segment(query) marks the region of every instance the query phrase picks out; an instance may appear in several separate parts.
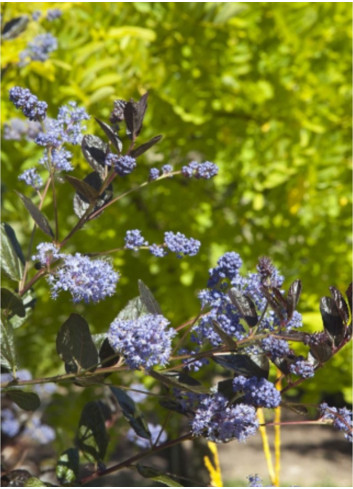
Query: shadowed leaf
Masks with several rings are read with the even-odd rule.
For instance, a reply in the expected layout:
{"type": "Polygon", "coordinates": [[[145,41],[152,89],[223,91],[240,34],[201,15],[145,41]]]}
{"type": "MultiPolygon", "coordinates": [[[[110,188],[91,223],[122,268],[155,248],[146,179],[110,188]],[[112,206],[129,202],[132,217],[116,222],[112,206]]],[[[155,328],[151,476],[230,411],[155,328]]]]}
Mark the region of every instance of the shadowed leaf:
{"type": "Polygon", "coordinates": [[[89,459],[90,460],[100,461],[104,458],[108,444],[109,439],[106,430],[104,416],[100,404],[93,400],[85,405],[81,414],[78,431],[76,437],[76,442],[80,450],[82,450],[89,459]]]}
{"type": "Polygon", "coordinates": [[[5,288],[1,288],[1,309],[6,309],[16,315],[22,318],[25,317],[26,313],[22,300],[18,295],[5,288]]]}
{"type": "Polygon", "coordinates": [[[12,280],[19,281],[22,277],[23,271],[23,267],[24,259],[21,248],[17,240],[15,233],[11,227],[5,223],[1,223],[1,267],[4,271],[12,280]]]}
{"type": "Polygon", "coordinates": [[[103,179],[106,172],[105,158],[109,151],[109,145],[103,141],[99,137],[92,135],[85,135],[82,140],[81,147],[84,156],[87,161],[94,171],[98,173],[103,179]]]}
{"type": "Polygon", "coordinates": [[[43,232],[52,238],[54,237],[53,231],[52,231],[48,221],[42,212],[35,206],[31,200],[19,192],[16,191],[17,195],[20,197],[26,208],[37,225],[43,232]]]}
{"type": "Polygon", "coordinates": [[[288,319],[292,318],[293,313],[296,308],[299,301],[300,296],[302,288],[301,281],[299,280],[295,280],[291,285],[288,292],[287,301],[287,309],[288,319]]]}
{"type": "Polygon", "coordinates": [[[77,479],[79,470],[79,452],[77,448],[69,448],[61,454],[58,460],[56,468],[56,475],[58,479],[61,484],[67,485],[73,482],[77,479]]]}
{"type": "Polygon", "coordinates": [[[339,290],[335,287],[334,288],[333,286],[329,288],[339,314],[345,326],[348,325],[349,319],[349,312],[347,304],[343,296],[339,290]]]}
{"type": "Polygon", "coordinates": [[[163,136],[161,135],[159,135],[152,138],[152,139],[133,150],[130,154],[132,157],[136,158],[144,153],[149,149],[156,144],[161,140],[163,136]]]}
{"type": "Polygon", "coordinates": [[[320,310],[322,317],[325,329],[330,335],[334,340],[335,345],[339,345],[342,340],[344,336],[344,330],[345,330],[343,322],[335,303],[333,299],[329,297],[322,297],[320,303],[320,310]]]}
{"type": "Polygon", "coordinates": [[[154,481],[169,487],[184,487],[176,481],[170,477],[164,474],[158,470],[154,468],[143,465],[137,464],[137,469],[140,475],[141,475],[145,478],[150,479],[154,481]]]}
{"type": "Polygon", "coordinates": [[[84,197],[90,203],[94,202],[98,197],[98,191],[89,184],[83,180],[78,179],[69,175],[65,175],[65,180],[72,185],[79,194],[81,198],[84,197]]]}
{"type": "Polygon", "coordinates": [[[237,309],[242,318],[245,320],[249,327],[253,327],[257,325],[258,319],[256,308],[251,298],[246,295],[241,293],[234,288],[229,291],[229,296],[232,302],[237,309]]]}
{"type": "Polygon", "coordinates": [[[123,146],[121,141],[116,133],[113,128],[104,122],[96,118],[95,119],[105,133],[108,138],[118,152],[119,153],[121,153],[123,146]]]}
{"type": "Polygon", "coordinates": [[[124,391],[116,387],[111,387],[111,390],[115,398],[118,402],[122,410],[124,416],[138,436],[146,439],[150,439],[151,435],[149,431],[146,423],[140,410],[136,407],[135,403],[131,397],[124,391]]]}
{"type": "Polygon", "coordinates": [[[260,354],[256,355],[249,354],[247,355],[243,354],[215,355],[211,356],[213,360],[224,367],[232,370],[236,372],[237,374],[242,375],[249,377],[254,376],[268,378],[269,370],[269,363],[268,359],[265,354],[260,354]]]}
{"type": "Polygon", "coordinates": [[[154,314],[162,314],[159,304],[150,290],[140,279],[138,283],[141,301],[148,311],[149,313],[154,314]]]}
{"type": "MultiPolygon", "coordinates": [[[[75,214],[80,218],[84,215],[92,204],[91,203],[90,199],[86,197],[83,193],[77,192],[74,197],[73,205],[75,214]]],[[[86,186],[86,190],[88,191],[87,186],[92,188],[92,190],[98,194],[102,186],[102,180],[98,172],[92,172],[84,178],[83,182],[86,186]]],[[[96,201],[95,205],[90,214],[98,210],[112,199],[113,189],[112,183],[107,188],[99,197],[96,201]]],[[[99,214],[95,217],[97,217],[101,214],[99,214]]]]}
{"type": "Polygon", "coordinates": [[[27,27],[29,21],[29,17],[26,15],[25,15],[18,17],[14,18],[7,22],[5,24],[2,30],[2,39],[5,40],[9,40],[14,39],[20,35],[27,27]]]}
{"type": "Polygon", "coordinates": [[[13,328],[11,323],[5,319],[6,320],[1,320],[1,366],[6,369],[12,371],[16,366],[16,355],[14,341],[14,337],[13,328]]]}
{"type": "Polygon", "coordinates": [[[25,392],[21,390],[17,389],[7,389],[6,392],[13,402],[18,405],[22,409],[28,411],[33,411],[37,409],[40,405],[40,400],[37,394],[30,392],[25,392]]]}

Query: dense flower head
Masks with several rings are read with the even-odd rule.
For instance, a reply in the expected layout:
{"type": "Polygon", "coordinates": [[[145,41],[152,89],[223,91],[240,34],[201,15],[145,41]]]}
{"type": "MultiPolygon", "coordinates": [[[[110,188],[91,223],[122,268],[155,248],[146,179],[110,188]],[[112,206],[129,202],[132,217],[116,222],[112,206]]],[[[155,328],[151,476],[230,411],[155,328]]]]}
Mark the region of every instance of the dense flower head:
{"type": "Polygon", "coordinates": [[[204,436],[209,440],[218,443],[222,443],[227,442],[235,438],[242,442],[251,435],[255,434],[259,426],[254,406],[243,404],[230,405],[228,400],[222,395],[218,393],[217,394],[206,396],[201,401],[193,419],[191,427],[192,433],[196,436],[204,436]]]}
{"type": "Polygon", "coordinates": [[[43,243],[38,244],[36,248],[37,250],[37,254],[33,255],[32,258],[33,261],[39,261],[42,266],[48,266],[55,261],[56,261],[64,256],[64,254],[60,253],[58,248],[55,244],[46,242],[41,242],[43,243]]]}
{"type": "Polygon", "coordinates": [[[151,168],[149,172],[149,181],[153,181],[158,179],[160,175],[160,170],[157,168],[151,168]]]}
{"type": "Polygon", "coordinates": [[[148,246],[148,243],[143,237],[140,230],[136,229],[134,230],[129,230],[127,231],[124,239],[125,241],[125,248],[133,250],[137,250],[139,248],[143,246],[148,246]]]}
{"type": "Polygon", "coordinates": [[[17,118],[11,118],[8,122],[4,124],[3,136],[5,140],[21,141],[22,139],[33,140],[35,139],[41,130],[41,124],[37,121],[30,121],[17,118]]]}
{"type": "Polygon", "coordinates": [[[135,431],[131,427],[127,433],[127,439],[135,444],[142,449],[147,449],[153,446],[158,446],[164,443],[167,439],[167,433],[163,430],[161,425],[155,425],[151,423],[148,423],[148,429],[151,435],[150,439],[148,439],[138,436],[135,431]]]}
{"type": "Polygon", "coordinates": [[[295,362],[292,363],[289,368],[291,373],[292,373],[301,377],[305,379],[313,377],[315,374],[315,370],[313,365],[309,361],[305,361],[303,357],[298,357],[295,362]]]}
{"type": "Polygon", "coordinates": [[[248,487],[263,487],[262,479],[256,474],[255,475],[251,475],[247,476],[249,482],[248,487]]]}
{"type": "Polygon", "coordinates": [[[30,42],[29,42],[26,49],[20,53],[20,66],[23,66],[27,64],[31,61],[37,61],[44,62],[49,58],[49,54],[57,49],[58,45],[57,39],[53,35],[48,33],[38,35],[30,42]]]}
{"type": "Polygon", "coordinates": [[[187,348],[183,348],[178,351],[178,355],[184,355],[186,354],[190,357],[182,360],[186,370],[197,372],[198,371],[204,366],[209,364],[209,360],[207,358],[193,359],[192,357],[198,353],[199,352],[199,348],[197,348],[193,350],[188,350],[187,348]]]}
{"type": "Polygon", "coordinates": [[[160,365],[164,366],[168,363],[171,352],[171,342],[176,333],[174,329],[167,329],[169,322],[166,318],[161,315],[151,314],[145,314],[134,320],[124,320],[117,317],[110,326],[108,338],[111,346],[117,351],[123,354],[128,365],[132,369],[137,369],[141,367],[149,369],[156,365],[160,365]]]}
{"type": "Polygon", "coordinates": [[[43,181],[39,174],[38,173],[36,168],[31,168],[26,170],[21,174],[18,177],[19,180],[24,181],[27,185],[32,187],[37,190],[39,190],[43,185],[43,181]]]}
{"type": "Polygon", "coordinates": [[[17,86],[12,88],[11,88],[9,92],[10,100],[15,106],[16,108],[21,109],[23,113],[29,120],[34,121],[40,121],[46,117],[46,112],[48,107],[47,103],[43,101],[39,101],[37,97],[31,93],[29,89],[23,88],[17,86]]]}
{"type": "Polygon", "coordinates": [[[86,303],[91,302],[98,302],[114,294],[119,275],[112,267],[110,263],[104,260],[99,259],[93,260],[78,253],[74,255],[63,255],[63,264],[58,267],[55,274],[49,275],[47,279],[50,285],[53,298],[57,298],[59,291],[61,290],[70,292],[75,303],[82,301],[86,303]]]}
{"type": "Polygon", "coordinates": [[[209,270],[210,277],[208,283],[208,287],[213,287],[218,284],[221,280],[226,279],[232,280],[239,275],[239,270],[242,265],[242,261],[238,253],[232,252],[227,252],[217,261],[217,266],[209,270]]]}
{"type": "Polygon", "coordinates": [[[131,173],[136,167],[136,159],[128,155],[122,156],[117,155],[113,153],[108,153],[105,159],[105,164],[108,166],[112,166],[117,174],[121,176],[125,176],[131,173]]]}
{"type": "Polygon", "coordinates": [[[34,441],[40,444],[46,444],[51,442],[56,438],[55,431],[51,427],[45,424],[42,424],[41,420],[38,415],[34,415],[28,420],[27,425],[22,434],[25,436],[30,438],[34,441]]]}
{"type": "Polygon", "coordinates": [[[166,256],[168,253],[162,245],[154,244],[153,244],[149,246],[149,250],[151,254],[157,257],[161,257],[159,258],[166,256]]]}
{"type": "Polygon", "coordinates": [[[179,232],[175,233],[171,231],[165,233],[164,238],[164,242],[167,248],[171,251],[177,254],[177,258],[181,258],[186,255],[193,256],[198,253],[201,243],[197,240],[192,238],[188,238],[183,234],[179,232]]]}
{"type": "Polygon", "coordinates": [[[172,172],[173,170],[173,166],[168,164],[162,166],[161,170],[163,174],[168,174],[172,172]]]}
{"type": "Polygon", "coordinates": [[[331,407],[326,403],[322,403],[320,406],[320,413],[323,420],[333,420],[333,426],[337,429],[344,432],[344,435],[347,440],[351,442],[353,441],[352,434],[352,411],[351,411],[344,407],[342,408],[331,407]]]}
{"type": "Polygon", "coordinates": [[[125,118],[124,111],[127,103],[125,100],[119,99],[114,101],[114,108],[110,116],[110,122],[114,124],[118,123],[124,120],[125,118]]]}
{"type": "Polygon", "coordinates": [[[298,311],[294,311],[292,316],[290,320],[287,322],[286,327],[286,331],[290,331],[291,329],[300,328],[303,326],[302,316],[298,311]]]}
{"type": "Polygon", "coordinates": [[[208,162],[200,163],[193,161],[188,164],[190,165],[183,166],[181,171],[184,176],[188,178],[192,178],[193,177],[199,179],[210,179],[218,174],[218,167],[214,163],[208,162]]]}
{"type": "Polygon", "coordinates": [[[44,165],[47,169],[51,166],[58,172],[63,171],[72,171],[73,169],[70,160],[72,156],[72,153],[63,148],[59,149],[54,148],[50,150],[46,149],[43,158],[39,159],[39,164],[44,165]]]}
{"type": "Polygon", "coordinates": [[[284,357],[290,353],[290,349],[287,341],[273,336],[269,336],[263,339],[261,344],[264,351],[270,354],[272,360],[284,357]]]}
{"type": "Polygon", "coordinates": [[[35,22],[36,21],[40,18],[42,14],[41,11],[37,10],[33,12],[32,13],[32,18],[35,22]]]}
{"type": "Polygon", "coordinates": [[[256,407],[260,407],[273,408],[278,406],[281,401],[281,397],[280,393],[273,384],[264,378],[259,378],[255,377],[247,378],[243,376],[234,377],[233,384],[233,389],[235,392],[242,391],[244,394],[244,401],[248,404],[250,404],[256,407]]]}
{"type": "Polygon", "coordinates": [[[48,9],[46,16],[46,20],[50,21],[50,22],[56,19],[61,17],[62,15],[62,10],[58,8],[53,8],[55,9],[48,9]]]}
{"type": "Polygon", "coordinates": [[[278,272],[277,270],[268,257],[260,257],[258,261],[257,269],[259,274],[261,278],[261,282],[266,285],[276,287],[278,286],[277,278],[278,272]]]}
{"type": "Polygon", "coordinates": [[[21,427],[21,425],[15,414],[11,409],[7,408],[1,410],[1,433],[11,438],[15,437],[19,432],[21,427]]]}

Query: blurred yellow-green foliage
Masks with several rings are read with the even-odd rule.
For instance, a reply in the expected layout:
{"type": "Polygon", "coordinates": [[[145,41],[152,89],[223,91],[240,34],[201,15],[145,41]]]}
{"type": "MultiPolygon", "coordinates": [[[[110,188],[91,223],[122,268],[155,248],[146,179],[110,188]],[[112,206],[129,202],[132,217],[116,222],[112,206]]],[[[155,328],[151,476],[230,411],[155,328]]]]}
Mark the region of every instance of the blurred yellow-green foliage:
{"type": "MultiPolygon", "coordinates": [[[[122,246],[126,229],[139,228],[150,242],[160,242],[165,230],[181,231],[202,241],[201,253],[197,257],[181,260],[171,257],[159,260],[145,252],[116,254],[114,260],[122,275],[116,296],[96,306],[75,306],[64,296],[52,302],[45,282],[37,288],[38,305],[27,324],[17,331],[21,364],[38,374],[56,373],[59,363],[55,356],[55,335],[60,325],[71,312],[83,313],[94,332],[105,332],[111,321],[128,300],[137,294],[137,277],[152,288],[166,316],[176,324],[194,315],[199,307],[196,292],[207,284],[208,269],[224,251],[235,250],[243,257],[245,270],[254,270],[258,255],[269,255],[286,278],[286,288],[296,277],[303,280],[303,295],[298,308],[304,315],[304,326],[312,331],[322,328],[318,307],[320,296],[329,294],[328,287],[333,284],[344,291],[351,279],[350,255],[351,249],[351,5],[347,3],[246,3],[165,3],[153,2],[107,3],[2,3],[2,23],[20,15],[57,7],[63,9],[63,17],[50,23],[44,20],[32,21],[18,38],[2,42],[2,124],[19,114],[8,100],[8,90],[15,85],[26,87],[49,104],[49,115],[55,117],[59,106],[71,100],[77,100],[92,115],[87,131],[104,137],[93,117],[107,120],[115,98],[137,98],[149,90],[149,105],[140,142],[158,134],[164,134],[163,141],[139,160],[139,169],[118,185],[121,192],[145,180],[150,167],[170,163],[178,168],[195,157],[215,162],[220,168],[219,176],[210,182],[175,179],[151,185],[111,208],[74,237],[68,249],[81,252],[98,251],[122,246]],[[45,63],[33,62],[24,67],[18,67],[19,54],[34,35],[48,31],[58,38],[58,48],[45,63]]],[[[14,227],[24,248],[28,246],[32,223],[13,189],[24,191],[17,174],[38,162],[42,151],[32,143],[4,141],[2,146],[3,178],[3,219],[14,227]]],[[[313,399],[322,391],[331,392],[342,390],[349,401],[350,369],[350,350],[346,349],[322,370],[321,377],[310,384],[313,399]]],[[[73,189],[61,184],[58,193],[61,238],[65,235],[76,221],[72,213],[73,189]]],[[[90,169],[78,150],[73,175],[83,177],[90,169]]],[[[52,219],[52,208],[49,200],[43,209],[52,219]]],[[[35,244],[45,239],[38,231],[35,244]]]]}

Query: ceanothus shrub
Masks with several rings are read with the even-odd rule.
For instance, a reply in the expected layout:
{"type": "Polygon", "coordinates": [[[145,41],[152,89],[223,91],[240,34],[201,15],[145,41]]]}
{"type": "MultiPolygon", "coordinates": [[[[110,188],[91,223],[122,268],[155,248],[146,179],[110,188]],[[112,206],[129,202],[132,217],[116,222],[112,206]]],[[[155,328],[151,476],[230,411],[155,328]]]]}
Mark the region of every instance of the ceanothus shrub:
{"type": "MultiPolygon", "coordinates": [[[[122,276],[107,256],[111,251],[100,250],[99,258],[80,252],[68,253],[66,246],[74,235],[123,197],[114,193],[115,182],[132,175],[139,164],[138,158],[160,140],[160,135],[136,147],[147,106],[147,93],[138,101],[115,100],[109,123],[96,120],[108,141],[85,133],[84,121],[90,116],[73,101],[61,107],[55,119],[47,117],[48,105],[27,89],[19,86],[10,89],[10,99],[29,121],[6,129],[6,139],[24,137],[43,148],[43,155],[36,167],[25,170],[18,179],[36,191],[33,199],[17,192],[34,222],[33,236],[37,228],[46,236],[30,253],[23,267],[23,254],[14,231],[8,223],[2,226],[3,255],[2,266],[7,276],[6,286],[2,290],[3,348],[2,370],[2,432],[5,443],[30,438],[34,444],[47,444],[55,440],[55,429],[45,423],[45,410],[60,383],[73,382],[82,389],[96,385],[104,387],[98,400],[93,397],[83,408],[73,444],[58,457],[54,485],[82,485],[128,467],[146,477],[171,485],[177,485],[170,477],[146,466],[134,465],[146,456],[188,440],[203,438],[214,443],[226,443],[234,439],[243,442],[258,432],[262,423],[259,416],[262,408],[273,410],[290,405],[285,393],[309,379],[351,339],[351,285],[347,292],[348,304],[337,288],[331,287],[331,297],[323,297],[320,306],[324,327],[323,331],[310,334],[304,331],[301,314],[297,310],[301,289],[301,280],[294,281],[287,292],[283,288],[283,277],[267,256],[259,258],[256,272],[242,274],[242,257],[235,251],[227,251],[205,275],[205,288],[198,292],[201,307],[182,325],[172,324],[148,287],[139,280],[139,295],[129,301],[100,335],[92,335],[84,316],[73,312],[60,327],[56,340],[56,350],[64,364],[65,372],[46,379],[33,379],[29,372],[16,369],[21,359],[15,353],[16,329],[29,321],[37,282],[45,279],[54,301],[59,295],[72,303],[95,304],[115,295],[122,276]],[[54,212],[54,227],[41,210],[50,190],[63,182],[74,192],[73,209],[78,221],[66,236],[59,237],[58,212],[54,212]],[[107,468],[104,463],[109,441],[108,431],[114,430],[118,412],[122,414],[126,424],[125,440],[142,450],[135,455],[107,468]],[[87,176],[58,178],[59,174],[76,171],[71,148],[80,144],[83,155],[92,171],[87,176]],[[296,354],[295,342],[305,346],[306,356],[296,354]],[[147,390],[142,377],[150,379],[152,388],[147,390]],[[155,406],[152,413],[145,410],[146,404],[155,406]],[[214,380],[221,370],[223,381],[214,380]],[[181,432],[175,435],[175,425],[181,432]],[[33,386],[30,393],[25,386],[33,386]]],[[[172,252],[178,259],[189,259],[199,252],[201,242],[175,229],[165,230],[158,243],[151,243],[132,225],[113,252],[147,252],[161,259],[172,252]]],[[[168,164],[145,171],[145,181],[136,189],[172,178],[208,180],[216,176],[219,170],[214,163],[193,161],[177,170],[168,164]]],[[[352,413],[345,407],[330,407],[324,402],[317,409],[317,416],[312,416],[312,423],[330,423],[352,440],[352,413]]],[[[258,474],[248,476],[250,487],[262,486],[258,474]]],[[[48,37],[40,46],[48,54],[54,45],[48,37]]],[[[35,59],[39,48],[33,45],[24,57],[35,59]]],[[[61,13],[55,9],[48,16],[48,20],[59,18],[61,13]]],[[[6,477],[18,483],[16,472],[10,470],[6,477]]],[[[21,473],[29,485],[39,481],[21,473]]]]}

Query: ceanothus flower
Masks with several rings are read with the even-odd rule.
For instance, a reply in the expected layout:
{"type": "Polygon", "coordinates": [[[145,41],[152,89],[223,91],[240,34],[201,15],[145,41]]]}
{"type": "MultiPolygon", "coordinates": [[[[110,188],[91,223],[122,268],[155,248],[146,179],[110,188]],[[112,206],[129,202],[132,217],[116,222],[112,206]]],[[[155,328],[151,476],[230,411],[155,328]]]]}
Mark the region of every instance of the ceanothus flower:
{"type": "Polygon", "coordinates": [[[143,237],[140,230],[136,229],[134,230],[129,230],[127,231],[124,239],[125,241],[125,248],[133,250],[137,250],[139,248],[143,246],[148,246],[148,243],[143,237]]]}
{"type": "Polygon", "coordinates": [[[171,352],[172,339],[176,334],[175,330],[171,328],[167,329],[169,322],[166,318],[161,315],[151,314],[145,314],[136,319],[126,320],[117,318],[111,323],[108,336],[110,345],[118,352],[123,354],[128,365],[132,369],[137,369],[141,367],[149,369],[156,365],[160,365],[164,366],[168,363],[171,352]]]}
{"type": "Polygon", "coordinates": [[[281,403],[281,397],[280,393],[273,384],[264,378],[259,378],[255,377],[247,378],[243,376],[236,376],[233,381],[233,389],[235,392],[242,391],[244,394],[244,401],[248,404],[258,407],[275,408],[281,403]]]}
{"type": "Polygon", "coordinates": [[[55,9],[48,9],[46,16],[46,20],[47,20],[50,22],[62,16],[62,10],[58,8],[53,8],[55,9]]]}
{"type": "Polygon", "coordinates": [[[153,244],[149,246],[149,250],[151,254],[157,257],[163,257],[167,255],[168,253],[163,247],[162,245],[154,244],[153,244]]]}
{"type": "Polygon", "coordinates": [[[313,377],[315,374],[315,370],[313,365],[308,361],[304,360],[305,359],[301,356],[297,358],[295,362],[290,365],[289,368],[290,372],[301,377],[305,379],[313,377]]]}
{"type": "Polygon", "coordinates": [[[23,173],[18,176],[18,179],[24,181],[27,185],[32,187],[37,190],[38,190],[42,187],[43,183],[42,179],[38,173],[36,168],[32,168],[25,170],[23,173]]]}
{"type": "Polygon", "coordinates": [[[320,406],[320,413],[323,420],[333,420],[333,426],[340,431],[343,431],[346,439],[351,442],[353,441],[352,432],[352,411],[351,411],[344,407],[342,408],[331,407],[326,403],[322,403],[320,406]]]}
{"type": "Polygon", "coordinates": [[[32,13],[32,19],[35,21],[39,20],[39,18],[40,18],[42,14],[41,11],[37,10],[33,12],[32,13]]]}
{"type": "Polygon", "coordinates": [[[239,270],[242,265],[242,261],[238,253],[232,252],[227,252],[217,261],[217,266],[209,270],[210,277],[208,283],[208,287],[213,287],[217,285],[221,280],[226,279],[232,280],[239,275],[239,270]]]}
{"type": "Polygon", "coordinates": [[[160,175],[160,170],[157,168],[151,168],[149,172],[149,181],[153,181],[158,179],[160,175]]]}
{"type": "Polygon", "coordinates": [[[171,251],[176,253],[178,258],[181,258],[186,255],[193,256],[197,254],[201,245],[200,241],[196,240],[192,238],[188,238],[183,234],[179,232],[175,233],[170,231],[165,233],[164,238],[164,242],[167,248],[171,251]]]}
{"type": "Polygon", "coordinates": [[[71,294],[75,303],[82,301],[86,303],[91,302],[98,302],[114,294],[119,275],[107,261],[100,259],[92,260],[88,257],[82,256],[79,252],[74,255],[63,255],[63,264],[59,266],[55,273],[47,277],[51,290],[53,298],[57,298],[60,290],[69,291],[71,294]]]}
{"type": "Polygon", "coordinates": [[[61,258],[66,255],[59,252],[59,248],[55,244],[46,242],[41,242],[43,243],[38,244],[36,248],[38,253],[32,256],[32,261],[39,261],[42,266],[48,266],[55,261],[59,260],[61,258]]]}
{"type": "Polygon", "coordinates": [[[164,175],[167,174],[171,173],[173,170],[173,166],[171,165],[167,164],[162,166],[161,170],[164,175]]]}
{"type": "Polygon", "coordinates": [[[161,425],[155,425],[151,423],[148,423],[148,429],[151,435],[150,439],[148,439],[138,436],[134,430],[130,428],[127,433],[127,439],[135,444],[142,449],[146,449],[163,444],[167,439],[167,433],[163,430],[161,425]]]}
{"type": "Polygon", "coordinates": [[[290,349],[287,341],[273,336],[269,336],[263,339],[261,345],[265,352],[270,354],[271,359],[275,360],[284,357],[290,353],[290,349]]]}
{"type": "Polygon", "coordinates": [[[24,138],[28,140],[34,140],[37,136],[41,130],[41,124],[37,121],[30,121],[24,120],[17,118],[11,118],[8,123],[4,123],[4,129],[3,136],[5,140],[9,140],[20,141],[24,138]]]}
{"type": "Polygon", "coordinates": [[[121,176],[125,176],[131,173],[136,167],[136,159],[130,156],[126,155],[120,156],[113,153],[108,153],[105,159],[105,164],[108,166],[112,166],[117,174],[121,176]]]}
{"type": "Polygon", "coordinates": [[[46,116],[46,112],[48,107],[47,103],[43,101],[39,101],[37,97],[31,93],[29,89],[22,88],[18,86],[16,86],[10,89],[9,94],[10,101],[14,104],[16,108],[21,109],[23,113],[29,120],[34,121],[38,121],[43,120],[46,116]]]}
{"type": "Polygon", "coordinates": [[[228,400],[222,395],[218,393],[217,394],[206,396],[201,401],[192,421],[191,429],[194,436],[204,436],[209,440],[218,443],[224,443],[230,441],[235,438],[240,441],[244,441],[250,436],[255,434],[258,429],[259,425],[256,415],[255,407],[245,404],[230,405],[228,400]]]}
{"type": "Polygon", "coordinates": [[[51,442],[55,439],[56,435],[54,430],[49,426],[45,424],[42,424],[41,419],[36,415],[31,417],[27,424],[27,425],[22,434],[30,438],[34,441],[40,444],[46,444],[51,442]]]}
{"type": "Polygon", "coordinates": [[[29,42],[26,49],[20,53],[20,66],[24,66],[31,61],[37,61],[44,62],[49,58],[49,54],[57,49],[58,45],[57,39],[53,35],[48,33],[38,35],[30,42],[29,42]]]}
{"type": "Polygon", "coordinates": [[[248,487],[263,487],[262,479],[256,474],[255,475],[251,475],[247,476],[247,477],[249,481],[248,487]]]}
{"type": "Polygon", "coordinates": [[[15,437],[19,432],[21,426],[19,421],[12,410],[7,408],[1,410],[1,432],[5,435],[11,438],[15,437]]]}
{"type": "Polygon", "coordinates": [[[193,161],[188,164],[190,165],[183,166],[181,172],[185,177],[189,178],[193,177],[199,179],[210,179],[218,174],[218,167],[214,163],[208,162],[200,163],[193,161]]]}

